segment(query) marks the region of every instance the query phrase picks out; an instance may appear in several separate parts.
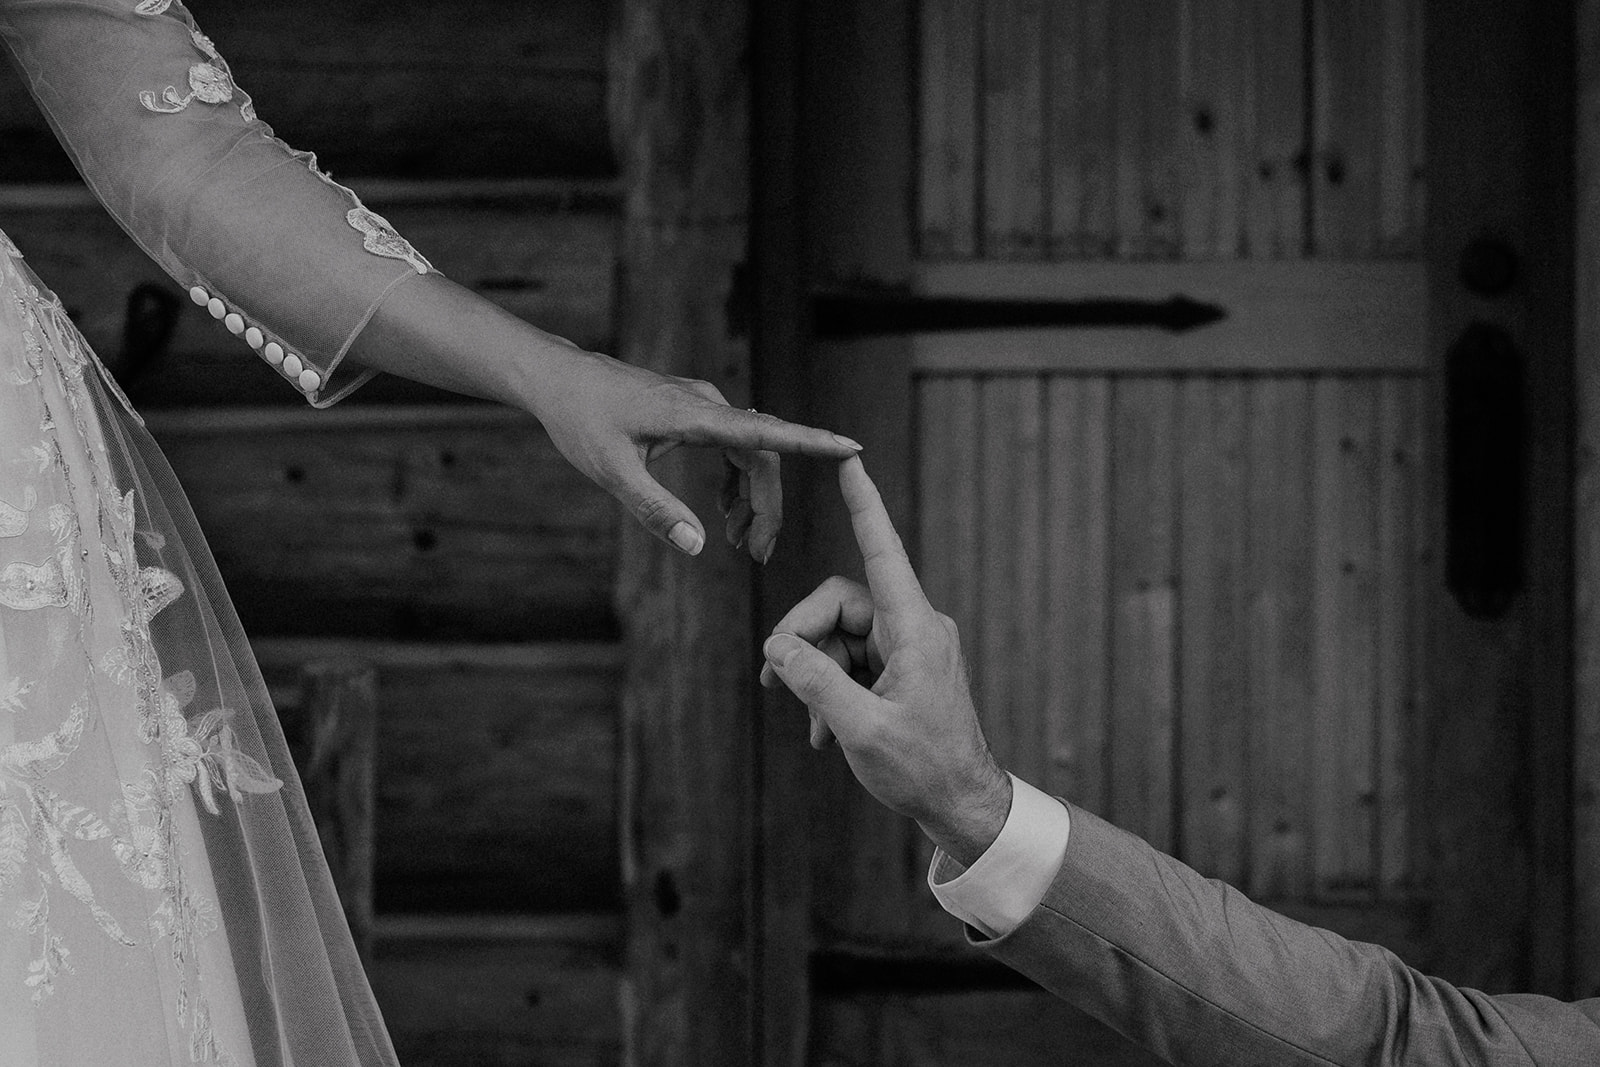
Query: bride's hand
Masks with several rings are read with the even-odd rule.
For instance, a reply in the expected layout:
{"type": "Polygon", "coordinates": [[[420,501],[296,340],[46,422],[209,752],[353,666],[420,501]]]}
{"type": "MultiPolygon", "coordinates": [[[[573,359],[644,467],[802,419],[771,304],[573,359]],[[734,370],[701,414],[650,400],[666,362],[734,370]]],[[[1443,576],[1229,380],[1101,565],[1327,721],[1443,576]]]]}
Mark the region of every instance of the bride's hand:
{"type": "Polygon", "coordinates": [[[788,452],[839,460],[859,452],[859,444],[826,431],[788,423],[774,416],[730,407],[715,386],[705,381],[667,376],[575,347],[554,365],[541,385],[534,411],[563,455],[586,475],[619,499],[648,530],[690,555],[700,552],[706,537],[697,516],[650,475],[647,464],[682,444],[722,448],[728,470],[719,503],[726,518],[725,531],[729,544],[746,547],[753,559],[764,563],[771,555],[783,517],[778,452],[788,452]]]}

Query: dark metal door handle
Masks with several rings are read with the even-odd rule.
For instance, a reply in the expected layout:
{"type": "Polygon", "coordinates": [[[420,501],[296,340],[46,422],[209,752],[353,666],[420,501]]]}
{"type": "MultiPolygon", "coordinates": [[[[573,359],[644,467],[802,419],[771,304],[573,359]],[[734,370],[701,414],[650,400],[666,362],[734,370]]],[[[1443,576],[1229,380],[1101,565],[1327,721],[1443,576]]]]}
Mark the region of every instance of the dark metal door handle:
{"type": "Polygon", "coordinates": [[[1452,345],[1446,354],[1446,468],[1447,585],[1464,611],[1473,617],[1494,618],[1503,614],[1514,600],[1523,583],[1522,536],[1524,445],[1524,403],[1523,358],[1509,335],[1497,326],[1475,321],[1452,345]]]}

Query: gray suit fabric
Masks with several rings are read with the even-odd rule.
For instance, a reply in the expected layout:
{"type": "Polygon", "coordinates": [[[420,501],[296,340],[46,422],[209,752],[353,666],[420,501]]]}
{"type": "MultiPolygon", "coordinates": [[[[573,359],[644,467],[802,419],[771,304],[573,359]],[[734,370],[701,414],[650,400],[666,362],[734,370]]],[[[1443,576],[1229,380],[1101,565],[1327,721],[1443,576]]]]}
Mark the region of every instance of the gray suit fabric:
{"type": "Polygon", "coordinates": [[[1491,1067],[1600,1067],[1600,999],[1569,1003],[1534,995],[1489,995],[1424,976],[1381,947],[1351,941],[1274,913],[1080,808],[1071,807],[1071,833],[1063,865],[1042,902],[1020,926],[1002,938],[974,942],[1057,995],[1173,1064],[1198,1067],[1377,1067],[1467,1065],[1491,1067]]]}

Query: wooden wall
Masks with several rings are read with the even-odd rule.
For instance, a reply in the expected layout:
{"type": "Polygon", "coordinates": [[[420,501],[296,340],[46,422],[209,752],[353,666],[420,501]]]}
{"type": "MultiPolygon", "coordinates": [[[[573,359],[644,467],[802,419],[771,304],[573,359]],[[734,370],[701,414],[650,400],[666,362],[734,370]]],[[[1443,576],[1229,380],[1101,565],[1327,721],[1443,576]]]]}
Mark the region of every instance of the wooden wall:
{"type": "MultiPolygon", "coordinates": [[[[383,377],[329,411],[316,411],[182,294],[87,196],[14,75],[0,77],[0,221],[137,402],[188,494],[280,708],[297,709],[302,664],[349,655],[377,665],[379,711],[375,861],[376,939],[370,973],[405,1064],[607,1064],[619,1062],[620,885],[616,793],[617,712],[622,665],[615,600],[619,514],[610,498],[573,471],[530,417],[383,377]]],[[[278,133],[355,187],[448,276],[541,326],[595,350],[612,351],[620,202],[604,102],[610,5],[581,0],[247,4],[230,0],[196,0],[190,7],[278,133]]]]}

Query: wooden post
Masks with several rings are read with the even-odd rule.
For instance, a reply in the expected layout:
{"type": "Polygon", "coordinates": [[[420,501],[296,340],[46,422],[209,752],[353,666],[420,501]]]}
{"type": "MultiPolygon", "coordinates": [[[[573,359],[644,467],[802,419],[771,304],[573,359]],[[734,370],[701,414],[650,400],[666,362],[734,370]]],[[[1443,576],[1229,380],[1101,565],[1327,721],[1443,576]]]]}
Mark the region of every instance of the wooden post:
{"type": "MultiPolygon", "coordinates": [[[[755,979],[752,958],[752,841],[756,769],[752,581],[749,559],[724,544],[714,504],[722,467],[714,455],[679,451],[652,470],[707,521],[707,544],[699,558],[688,559],[625,519],[617,591],[625,645],[619,797],[626,939],[623,1003],[625,1062],[634,1065],[744,1065],[754,1062],[755,979]]],[[[741,0],[623,0],[611,53],[611,111],[623,182],[624,212],[618,308],[620,357],[662,372],[713,380],[735,406],[749,403],[750,361],[741,282],[748,241],[748,12],[741,0]]]]}
{"type": "Polygon", "coordinates": [[[1600,35],[1600,0],[1582,0],[1577,6],[1578,27],[1575,206],[1575,363],[1576,425],[1574,487],[1574,702],[1574,883],[1573,990],[1579,998],[1600,996],[1600,306],[1594,297],[1600,292],[1600,35]]]}
{"type": "Polygon", "coordinates": [[[373,924],[374,823],[376,743],[376,672],[370,664],[349,658],[312,661],[303,667],[298,759],[304,792],[356,945],[364,960],[370,960],[373,924]]]}

